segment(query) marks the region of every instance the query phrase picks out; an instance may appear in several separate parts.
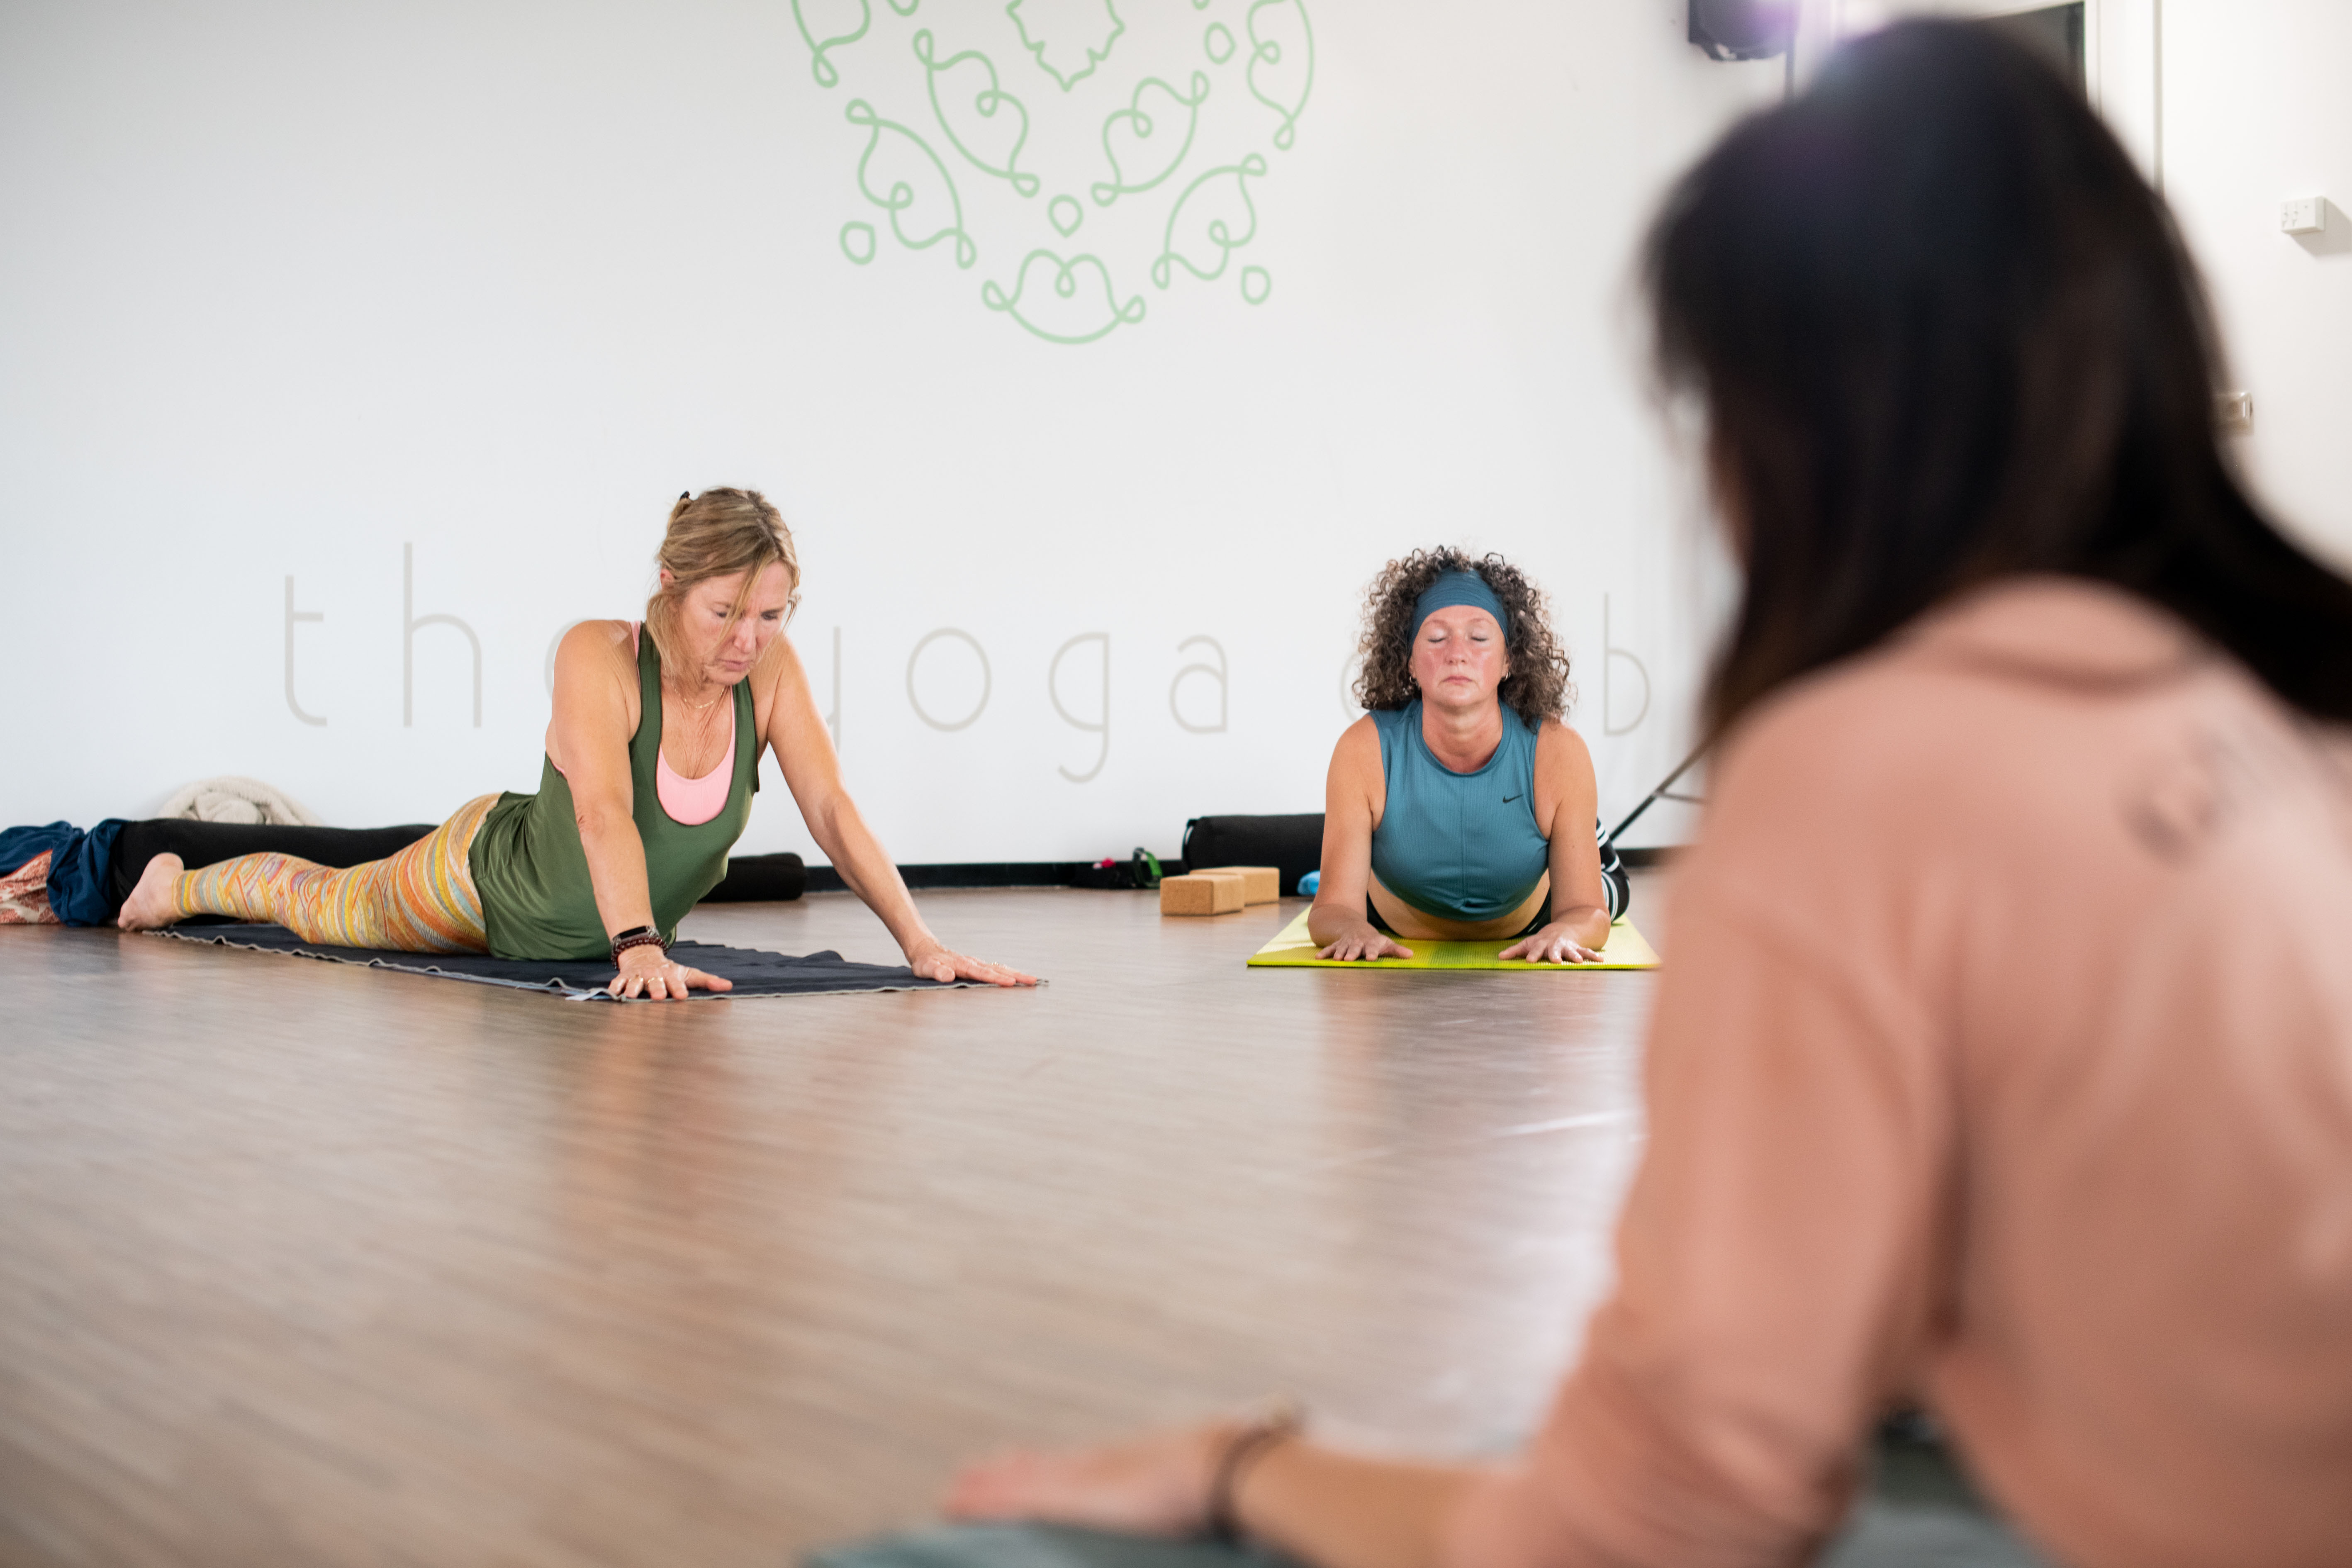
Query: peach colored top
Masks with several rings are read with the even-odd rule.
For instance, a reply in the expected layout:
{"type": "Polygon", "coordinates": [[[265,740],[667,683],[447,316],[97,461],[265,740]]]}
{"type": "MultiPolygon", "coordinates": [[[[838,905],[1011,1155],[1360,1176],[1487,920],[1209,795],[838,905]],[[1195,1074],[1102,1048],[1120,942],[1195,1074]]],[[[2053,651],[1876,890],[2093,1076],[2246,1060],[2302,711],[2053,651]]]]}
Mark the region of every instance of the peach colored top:
{"type": "Polygon", "coordinates": [[[2074,581],[2034,577],[1999,584],[1773,700],[1744,724],[1716,772],[1703,838],[1680,871],[1646,1069],[1652,1138],[1620,1226],[1618,1285],[1521,1466],[1475,1491],[1451,1525],[1448,1560],[1465,1568],[1634,1563],[1692,1568],[1798,1562],[1837,1524],[1855,1486],[1859,1436],[1888,1401],[1916,1392],[1946,1420],[1983,1486],[2037,1546],[2073,1568],[2339,1567],[2352,1561],[2352,736],[2295,717],[2240,668],[2135,597],[2074,581]]]}

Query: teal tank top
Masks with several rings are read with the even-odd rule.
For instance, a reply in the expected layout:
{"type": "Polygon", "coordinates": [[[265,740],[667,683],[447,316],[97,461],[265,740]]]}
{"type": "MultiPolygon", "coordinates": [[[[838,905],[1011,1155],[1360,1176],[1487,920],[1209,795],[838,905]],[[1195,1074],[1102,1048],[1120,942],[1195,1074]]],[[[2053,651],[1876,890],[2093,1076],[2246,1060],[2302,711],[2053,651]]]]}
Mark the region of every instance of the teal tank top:
{"type": "MultiPolygon", "coordinates": [[[[568,780],[545,758],[537,795],[507,793],[485,818],[469,852],[468,864],[480,896],[488,941],[497,957],[538,960],[608,957],[610,940],[598,913],[568,780]]],[[[737,682],[732,693],[735,734],[733,772],[726,804],[709,822],[689,826],[672,819],[660,803],[656,775],[663,730],[659,657],[650,634],[637,639],[642,715],[630,746],[634,820],[644,846],[654,923],[666,939],[674,938],[677,923],[726,874],[729,852],[747,826],[753,795],[758,788],[759,740],[749,679],[737,682]]]]}
{"type": "Polygon", "coordinates": [[[1371,838],[1371,869],[1390,891],[1426,914],[1463,921],[1485,921],[1509,914],[1528,900],[1549,868],[1549,845],[1535,817],[1532,796],[1537,735],[1510,706],[1502,704],[1503,737],[1495,753],[1479,770],[1456,773],[1433,756],[1423,735],[1423,703],[1417,699],[1403,709],[1371,711],[1381,742],[1386,799],[1381,820],[1371,838]]]}

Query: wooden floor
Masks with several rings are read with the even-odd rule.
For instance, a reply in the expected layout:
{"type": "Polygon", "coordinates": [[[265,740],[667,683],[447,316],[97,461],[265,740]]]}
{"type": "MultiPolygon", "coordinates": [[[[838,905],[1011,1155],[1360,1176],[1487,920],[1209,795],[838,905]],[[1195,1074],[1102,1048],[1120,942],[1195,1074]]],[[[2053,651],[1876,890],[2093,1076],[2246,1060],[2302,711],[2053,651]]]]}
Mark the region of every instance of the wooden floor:
{"type": "MultiPolygon", "coordinates": [[[[1638,1146],[1637,1048],[1656,975],[1246,972],[1242,960],[1298,908],[1162,921],[1147,895],[1042,890],[930,893],[923,906],[946,940],[1050,976],[1049,989],[609,1006],[96,930],[0,929],[0,1563],[785,1564],[806,1547],[920,1518],[955,1460],[1003,1442],[1077,1439],[1294,1390],[1332,1433],[1458,1453],[1505,1447],[1532,1425],[1607,1273],[1607,1231],[1638,1146]]],[[[789,904],[706,907],[685,928],[699,939],[895,961],[877,923],[845,894],[789,904]]],[[[1636,908],[1656,935],[1655,878],[1636,908]]]]}

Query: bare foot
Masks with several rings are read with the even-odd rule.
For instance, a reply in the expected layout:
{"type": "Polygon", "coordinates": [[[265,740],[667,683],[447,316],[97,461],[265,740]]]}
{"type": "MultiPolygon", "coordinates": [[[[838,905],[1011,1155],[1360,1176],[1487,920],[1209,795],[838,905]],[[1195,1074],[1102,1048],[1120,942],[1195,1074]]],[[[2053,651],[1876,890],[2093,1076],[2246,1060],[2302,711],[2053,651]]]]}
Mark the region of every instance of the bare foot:
{"type": "Polygon", "coordinates": [[[173,924],[180,918],[174,909],[173,884],[185,869],[181,856],[163,852],[150,859],[140,879],[122,905],[116,922],[120,928],[130,931],[154,929],[173,924]]]}

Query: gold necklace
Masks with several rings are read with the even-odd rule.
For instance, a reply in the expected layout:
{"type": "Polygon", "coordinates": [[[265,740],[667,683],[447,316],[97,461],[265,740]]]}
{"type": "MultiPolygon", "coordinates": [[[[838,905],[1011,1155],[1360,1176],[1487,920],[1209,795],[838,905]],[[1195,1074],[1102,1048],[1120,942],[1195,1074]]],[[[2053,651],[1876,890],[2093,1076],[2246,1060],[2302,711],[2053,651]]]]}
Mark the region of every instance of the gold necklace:
{"type": "Polygon", "coordinates": [[[707,714],[731,692],[724,689],[719,695],[698,706],[687,702],[681,695],[679,700],[681,707],[688,709],[692,717],[688,722],[693,731],[692,743],[698,750],[709,744],[712,724],[707,714]]]}
{"type": "Polygon", "coordinates": [[[729,694],[728,690],[723,690],[703,704],[695,704],[688,701],[683,697],[682,692],[677,693],[681,705],[692,711],[703,711],[714,706],[729,694]]]}

